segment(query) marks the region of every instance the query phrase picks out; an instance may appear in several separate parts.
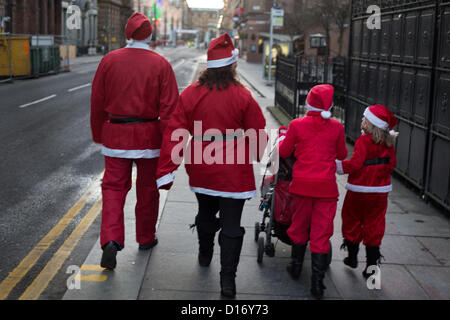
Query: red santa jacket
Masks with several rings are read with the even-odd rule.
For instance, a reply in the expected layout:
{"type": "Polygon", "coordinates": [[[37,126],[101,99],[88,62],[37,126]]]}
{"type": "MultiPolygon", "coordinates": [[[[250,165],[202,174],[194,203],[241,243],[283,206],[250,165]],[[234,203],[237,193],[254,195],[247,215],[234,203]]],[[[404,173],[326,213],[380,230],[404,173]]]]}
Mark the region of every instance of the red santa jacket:
{"type": "Polygon", "coordinates": [[[137,42],[132,46],[112,51],[101,60],[92,84],[91,107],[91,127],[94,142],[103,143],[102,154],[109,156],[128,158],[153,158],[159,156],[162,137],[162,133],[178,100],[178,88],[172,68],[167,60],[150,49],[147,44],[137,42]],[[110,117],[130,117],[144,119],[154,119],[160,117],[157,121],[133,124],[117,124],[109,122],[110,117]]]}
{"type": "Polygon", "coordinates": [[[253,98],[250,92],[242,86],[232,84],[225,90],[210,90],[205,86],[199,86],[197,82],[184,90],[180,96],[177,107],[164,134],[163,142],[157,172],[157,187],[168,185],[174,181],[173,173],[179,166],[183,157],[189,178],[189,183],[192,191],[209,195],[240,199],[246,199],[256,196],[256,191],[253,166],[253,160],[264,151],[267,141],[267,135],[264,129],[266,124],[261,108],[253,98]],[[254,139],[243,138],[243,130],[246,134],[255,133],[254,139]],[[188,145],[189,135],[193,136],[188,145]],[[216,141],[211,141],[213,136],[216,141]]]}
{"type": "Polygon", "coordinates": [[[336,159],[345,159],[348,153],[346,146],[344,128],[341,123],[333,119],[323,119],[319,112],[309,111],[305,117],[293,120],[290,124],[285,137],[279,144],[279,156],[285,158],[291,156],[293,152],[296,159],[293,168],[293,177],[292,182],[289,188],[289,192],[303,196],[325,198],[337,197],[339,195],[336,180],[336,159]]]}
{"type": "Polygon", "coordinates": [[[384,143],[380,144],[374,144],[371,134],[363,134],[357,139],[351,159],[343,161],[336,161],[338,174],[349,174],[348,181],[346,185],[346,189],[356,192],[369,193],[386,193],[392,191],[391,179],[391,175],[396,165],[396,156],[394,146],[388,147],[384,143]]]}

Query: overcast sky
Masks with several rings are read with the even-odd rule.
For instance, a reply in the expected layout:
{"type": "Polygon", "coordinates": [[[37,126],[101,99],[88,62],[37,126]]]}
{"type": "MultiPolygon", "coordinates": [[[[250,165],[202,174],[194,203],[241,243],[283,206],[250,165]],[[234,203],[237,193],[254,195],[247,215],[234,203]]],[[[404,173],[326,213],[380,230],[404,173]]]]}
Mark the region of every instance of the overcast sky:
{"type": "Polygon", "coordinates": [[[222,9],[223,7],[223,0],[187,0],[189,7],[194,8],[205,8],[222,9]]]}

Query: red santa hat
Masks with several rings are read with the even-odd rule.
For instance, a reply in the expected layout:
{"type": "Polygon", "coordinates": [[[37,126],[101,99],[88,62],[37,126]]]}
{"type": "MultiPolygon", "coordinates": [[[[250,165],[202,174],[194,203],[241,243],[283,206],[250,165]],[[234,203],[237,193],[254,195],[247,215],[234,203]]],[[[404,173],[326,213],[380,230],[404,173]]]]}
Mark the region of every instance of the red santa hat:
{"type": "Polygon", "coordinates": [[[151,24],[148,18],[144,15],[138,12],[136,12],[129,18],[126,27],[126,37],[129,41],[131,39],[139,41],[145,40],[151,36],[153,29],[151,24]]]}
{"type": "Polygon", "coordinates": [[[366,108],[364,112],[364,116],[370,123],[379,128],[383,130],[389,130],[390,135],[394,135],[397,133],[392,130],[398,123],[398,121],[393,113],[386,107],[382,105],[373,105],[375,106],[370,106],[366,108]]]}
{"type": "Polygon", "coordinates": [[[321,112],[322,118],[327,119],[331,118],[331,113],[330,111],[333,105],[333,101],[334,87],[328,84],[324,84],[320,85],[315,85],[309,92],[306,99],[306,107],[308,111],[312,111],[321,112]]]}
{"type": "Polygon", "coordinates": [[[229,34],[225,33],[219,37],[212,40],[207,52],[207,68],[218,68],[230,65],[238,61],[239,50],[234,48],[233,42],[229,34]]]}

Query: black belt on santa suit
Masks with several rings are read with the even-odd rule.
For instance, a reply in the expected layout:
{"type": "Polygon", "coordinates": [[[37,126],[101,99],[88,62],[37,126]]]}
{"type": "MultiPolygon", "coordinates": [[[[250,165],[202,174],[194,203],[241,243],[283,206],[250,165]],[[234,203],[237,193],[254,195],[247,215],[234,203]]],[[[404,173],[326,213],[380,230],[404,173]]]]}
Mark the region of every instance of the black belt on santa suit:
{"type": "Polygon", "coordinates": [[[377,165],[383,165],[388,164],[390,163],[390,159],[389,157],[385,157],[383,158],[379,158],[369,159],[364,162],[364,166],[377,165]]]}
{"type": "Polygon", "coordinates": [[[109,121],[110,123],[119,124],[133,124],[150,122],[155,121],[159,119],[159,117],[158,117],[151,119],[145,119],[130,117],[125,117],[121,118],[110,118],[109,121]]]}
{"type": "Polygon", "coordinates": [[[236,140],[245,136],[243,131],[238,131],[232,134],[213,135],[193,136],[193,140],[198,141],[208,142],[221,141],[229,141],[236,140]]]}

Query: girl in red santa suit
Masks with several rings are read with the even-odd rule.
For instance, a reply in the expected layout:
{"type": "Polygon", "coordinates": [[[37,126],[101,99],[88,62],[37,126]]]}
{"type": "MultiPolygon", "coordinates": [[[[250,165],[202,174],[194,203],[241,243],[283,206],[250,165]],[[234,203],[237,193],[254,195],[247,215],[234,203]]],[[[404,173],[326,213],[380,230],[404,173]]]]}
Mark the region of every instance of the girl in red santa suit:
{"type": "Polygon", "coordinates": [[[366,248],[367,263],[362,275],[367,278],[371,275],[367,273],[368,266],[378,266],[381,257],[380,248],[385,229],[385,217],[388,201],[388,194],[392,189],[391,176],[396,164],[396,156],[394,144],[397,133],[392,130],[398,123],[393,113],[382,105],[375,105],[366,108],[361,126],[363,133],[356,141],[352,158],[344,161],[337,161],[337,174],[349,174],[348,181],[346,185],[347,192],[342,209],[342,233],[344,238],[342,248],[347,248],[349,256],[344,259],[344,263],[351,268],[356,268],[358,264],[357,256],[359,249],[359,244],[362,240],[366,248]]]}
{"type": "Polygon", "coordinates": [[[291,225],[286,232],[292,241],[292,260],[286,269],[295,278],[300,277],[306,247],[309,239],[312,262],[311,293],[318,298],[322,298],[324,290],[323,280],[327,265],[327,255],[329,251],[330,239],[333,234],[333,220],[337,209],[338,190],[335,173],[336,167],[335,159],[345,159],[347,155],[344,128],[341,123],[331,118],[330,110],[332,106],[334,89],[331,85],[319,85],[312,88],[307,96],[306,105],[308,112],[305,117],[293,120],[290,124],[285,137],[280,136],[279,153],[280,157],[287,158],[294,154],[296,161],[293,167],[293,177],[288,191],[294,195],[293,199],[296,210],[293,214],[291,225]]]}
{"type": "Polygon", "coordinates": [[[116,265],[116,255],[124,246],[124,207],[126,196],[131,187],[133,162],[137,167],[137,178],[136,183],[137,203],[135,208],[136,222],[136,239],[139,244],[139,249],[148,249],[156,245],[155,228],[158,214],[159,194],[156,184],[156,171],[162,138],[162,133],[178,100],[178,88],[172,68],[167,60],[150,49],[149,45],[152,33],[152,26],[147,17],[139,13],[135,13],[129,19],[126,26],[127,47],[109,52],[100,62],[92,84],[91,107],[91,127],[94,142],[103,144],[102,153],[105,157],[105,171],[102,183],[102,194],[103,198],[100,240],[103,251],[101,266],[113,270],[116,265]]]}
{"type": "Polygon", "coordinates": [[[164,136],[157,174],[157,187],[169,189],[174,180],[173,173],[181,163],[183,156],[188,175],[190,188],[196,195],[199,207],[195,222],[197,229],[199,248],[198,262],[201,266],[208,267],[213,256],[215,234],[220,229],[219,237],[221,270],[220,275],[221,294],[227,297],[233,297],[236,293],[235,278],[240,256],[245,230],[240,223],[245,200],[257,196],[252,162],[256,152],[257,161],[265,148],[267,136],[264,129],[266,122],[261,109],[248,90],[237,80],[236,69],[238,52],[234,47],[229,34],[224,34],[211,42],[207,54],[207,69],[202,72],[198,81],[187,88],[181,93],[177,107],[171,118],[164,136]],[[246,137],[251,131],[257,135],[252,145],[246,137]],[[194,137],[186,148],[189,135],[194,137]],[[244,160],[237,155],[246,155],[244,160]]]}

